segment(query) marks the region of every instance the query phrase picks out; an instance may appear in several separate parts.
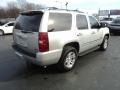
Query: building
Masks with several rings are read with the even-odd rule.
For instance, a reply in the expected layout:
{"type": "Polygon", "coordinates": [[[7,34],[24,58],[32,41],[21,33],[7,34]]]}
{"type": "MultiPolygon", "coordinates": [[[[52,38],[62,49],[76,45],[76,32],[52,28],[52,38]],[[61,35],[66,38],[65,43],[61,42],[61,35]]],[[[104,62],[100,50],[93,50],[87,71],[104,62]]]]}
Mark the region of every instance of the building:
{"type": "Polygon", "coordinates": [[[112,10],[99,10],[99,18],[100,20],[107,17],[108,18],[115,18],[120,17],[120,9],[118,10],[119,9],[114,9],[112,10]]]}

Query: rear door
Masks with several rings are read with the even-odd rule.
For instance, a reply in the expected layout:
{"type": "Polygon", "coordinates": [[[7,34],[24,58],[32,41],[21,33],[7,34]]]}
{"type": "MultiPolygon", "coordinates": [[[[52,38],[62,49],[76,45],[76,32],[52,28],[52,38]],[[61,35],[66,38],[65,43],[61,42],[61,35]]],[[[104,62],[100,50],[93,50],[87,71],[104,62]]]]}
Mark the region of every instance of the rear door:
{"type": "Polygon", "coordinates": [[[72,38],[70,38],[74,36],[72,36],[73,34],[73,32],[71,32],[72,22],[72,14],[70,13],[65,13],[61,12],[63,13],[59,12],[51,12],[49,13],[48,26],[48,27],[49,43],[50,41],[49,45],[51,47],[48,49],[53,50],[55,50],[61,48],[61,44],[58,43],[68,43],[66,42],[71,41],[72,38]]]}
{"type": "Polygon", "coordinates": [[[13,35],[14,39],[14,42],[18,45],[19,45],[20,48],[25,50],[26,51],[33,53],[39,52],[38,51],[38,35],[41,21],[43,14],[42,12],[38,11],[33,11],[29,12],[21,13],[17,19],[16,22],[14,29],[14,37],[13,35]]]}

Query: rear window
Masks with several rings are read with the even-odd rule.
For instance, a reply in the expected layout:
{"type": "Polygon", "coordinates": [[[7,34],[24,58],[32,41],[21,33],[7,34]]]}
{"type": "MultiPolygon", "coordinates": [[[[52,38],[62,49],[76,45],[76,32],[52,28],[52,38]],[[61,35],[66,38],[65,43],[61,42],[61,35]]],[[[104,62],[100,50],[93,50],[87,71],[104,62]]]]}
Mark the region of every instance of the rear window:
{"type": "Polygon", "coordinates": [[[8,26],[14,26],[14,23],[9,23],[8,26]]]}
{"type": "Polygon", "coordinates": [[[0,20],[0,26],[4,25],[5,23],[6,22],[1,22],[0,20]]]}
{"type": "Polygon", "coordinates": [[[41,20],[43,13],[37,13],[31,12],[33,13],[28,12],[30,13],[23,13],[17,18],[16,22],[15,29],[26,31],[38,32],[39,30],[39,28],[41,20]]]}
{"type": "Polygon", "coordinates": [[[57,31],[66,31],[71,29],[72,21],[72,15],[68,13],[50,13],[49,18],[48,28],[48,32],[52,32],[52,31],[56,32],[57,31]]]}
{"type": "Polygon", "coordinates": [[[87,19],[85,15],[77,15],[76,18],[77,24],[77,28],[81,30],[82,29],[88,29],[88,24],[87,19]]]}

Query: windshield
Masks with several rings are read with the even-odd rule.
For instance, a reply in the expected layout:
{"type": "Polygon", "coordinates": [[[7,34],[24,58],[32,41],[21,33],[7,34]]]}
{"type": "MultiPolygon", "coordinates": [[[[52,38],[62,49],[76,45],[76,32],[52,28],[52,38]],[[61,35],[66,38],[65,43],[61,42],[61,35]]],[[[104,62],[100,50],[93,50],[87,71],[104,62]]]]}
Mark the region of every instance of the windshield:
{"type": "Polygon", "coordinates": [[[41,20],[43,13],[38,12],[40,13],[30,12],[28,13],[23,13],[20,15],[19,16],[16,21],[15,29],[24,30],[22,31],[27,31],[38,32],[41,20]]]}
{"type": "Polygon", "coordinates": [[[7,23],[3,22],[0,21],[0,26],[4,25],[5,24],[7,23]]]}

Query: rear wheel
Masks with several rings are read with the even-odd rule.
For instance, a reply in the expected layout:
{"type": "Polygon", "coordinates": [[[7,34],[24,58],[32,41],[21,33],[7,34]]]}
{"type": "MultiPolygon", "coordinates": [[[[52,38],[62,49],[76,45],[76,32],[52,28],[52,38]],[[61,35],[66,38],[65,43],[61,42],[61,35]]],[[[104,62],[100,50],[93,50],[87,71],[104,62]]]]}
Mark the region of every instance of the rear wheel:
{"type": "Polygon", "coordinates": [[[4,35],[4,33],[1,29],[0,32],[0,36],[4,35]]]}
{"type": "Polygon", "coordinates": [[[73,68],[75,65],[75,63],[77,59],[78,55],[77,54],[77,50],[74,48],[70,46],[68,46],[64,48],[63,51],[62,55],[59,62],[57,66],[58,66],[58,69],[65,72],[66,71],[70,71],[72,68],[73,70],[73,68]]]}
{"type": "Polygon", "coordinates": [[[100,47],[101,50],[105,51],[108,47],[108,36],[105,36],[103,41],[100,47]]]}

